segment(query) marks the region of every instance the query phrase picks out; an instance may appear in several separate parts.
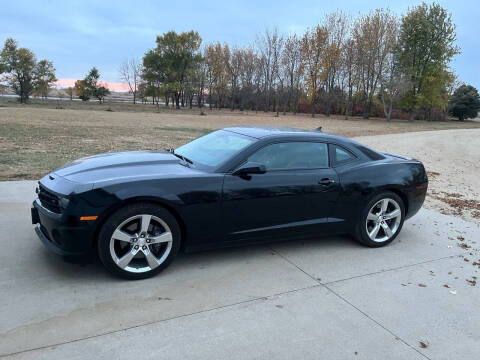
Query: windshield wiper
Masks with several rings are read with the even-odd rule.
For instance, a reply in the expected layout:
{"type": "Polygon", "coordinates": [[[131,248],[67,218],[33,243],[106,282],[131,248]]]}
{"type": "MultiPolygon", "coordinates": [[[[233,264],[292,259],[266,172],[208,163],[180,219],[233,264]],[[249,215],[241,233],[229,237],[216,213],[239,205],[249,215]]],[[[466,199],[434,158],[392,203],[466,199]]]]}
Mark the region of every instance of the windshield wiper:
{"type": "Polygon", "coordinates": [[[176,151],[173,149],[172,148],[171,152],[173,155],[179,158],[185,162],[192,164],[193,164],[193,161],[182,155],[174,152],[176,151]]]}

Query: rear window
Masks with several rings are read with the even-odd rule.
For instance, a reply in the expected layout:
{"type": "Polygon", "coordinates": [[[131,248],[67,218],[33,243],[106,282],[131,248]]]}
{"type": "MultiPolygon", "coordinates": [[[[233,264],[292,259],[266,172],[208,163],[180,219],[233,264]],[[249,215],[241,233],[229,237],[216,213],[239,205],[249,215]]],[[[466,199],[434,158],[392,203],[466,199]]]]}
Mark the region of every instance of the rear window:
{"type": "Polygon", "coordinates": [[[372,160],[381,160],[385,158],[384,156],[373,150],[361,145],[358,144],[354,146],[366,156],[372,160]]]}
{"type": "Polygon", "coordinates": [[[332,149],[333,161],[336,164],[343,164],[351,161],[355,159],[355,156],[347,150],[341,147],[336,145],[332,145],[332,149]]]}

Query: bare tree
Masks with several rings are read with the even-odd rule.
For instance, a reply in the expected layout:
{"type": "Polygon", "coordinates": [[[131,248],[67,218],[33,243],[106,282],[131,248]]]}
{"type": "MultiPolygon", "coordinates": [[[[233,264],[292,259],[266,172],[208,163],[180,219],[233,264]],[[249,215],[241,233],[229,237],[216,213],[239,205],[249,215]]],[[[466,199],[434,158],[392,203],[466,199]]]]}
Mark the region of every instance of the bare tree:
{"type": "Polygon", "coordinates": [[[396,18],[388,10],[378,9],[369,14],[359,18],[354,26],[353,37],[356,43],[357,64],[359,73],[359,89],[362,93],[364,110],[363,117],[368,119],[374,95],[376,92],[384,69],[387,56],[391,51],[395,32],[396,22],[396,18]]]}
{"type": "Polygon", "coordinates": [[[302,45],[300,40],[295,34],[288,37],[285,41],[285,46],[281,62],[282,66],[282,72],[286,78],[288,90],[287,99],[288,110],[296,113],[298,105],[300,78],[301,80],[302,50],[302,45]]]}
{"type": "Polygon", "coordinates": [[[141,79],[141,63],[133,58],[123,62],[120,66],[119,71],[121,79],[127,83],[129,87],[130,91],[133,95],[133,103],[136,104],[136,101],[138,89],[141,79]]]}
{"type": "Polygon", "coordinates": [[[407,78],[401,73],[398,58],[398,32],[399,34],[398,22],[396,22],[393,30],[394,32],[391,39],[391,44],[389,44],[390,50],[385,59],[384,68],[382,71],[380,79],[380,96],[383,106],[386,121],[390,121],[392,113],[394,101],[398,100],[399,96],[407,89],[407,78]]]}
{"type": "Polygon", "coordinates": [[[353,90],[356,86],[358,81],[357,60],[355,41],[351,39],[348,39],[345,44],[345,47],[343,55],[343,77],[347,90],[347,94],[345,110],[345,118],[347,119],[349,115],[353,117],[353,90]]]}
{"type": "Polygon", "coordinates": [[[278,78],[278,74],[280,58],[283,45],[283,38],[279,33],[277,27],[273,31],[265,30],[265,32],[257,37],[257,46],[263,60],[264,93],[265,99],[265,112],[269,111],[270,107],[272,91],[274,92],[274,87],[278,78]]]}
{"type": "Polygon", "coordinates": [[[69,97],[71,101],[73,100],[74,90],[74,88],[72,87],[67,87],[65,91],[69,97]]]}
{"type": "Polygon", "coordinates": [[[348,31],[349,17],[346,13],[339,11],[328,14],[326,14],[323,23],[328,35],[324,58],[325,58],[324,83],[324,88],[326,95],[326,102],[325,115],[329,117],[331,110],[336,85],[338,88],[338,83],[343,59],[342,54],[344,50],[345,43],[348,31]]]}
{"type": "Polygon", "coordinates": [[[244,54],[242,49],[235,48],[230,52],[228,53],[229,57],[225,59],[230,79],[230,83],[231,103],[231,110],[234,111],[236,102],[239,96],[239,83],[242,70],[244,54]]]}
{"type": "Polygon", "coordinates": [[[249,46],[242,50],[242,58],[240,76],[240,87],[241,85],[240,94],[240,110],[243,110],[247,105],[249,108],[253,108],[255,88],[255,77],[259,59],[255,53],[253,47],[249,46]]]}

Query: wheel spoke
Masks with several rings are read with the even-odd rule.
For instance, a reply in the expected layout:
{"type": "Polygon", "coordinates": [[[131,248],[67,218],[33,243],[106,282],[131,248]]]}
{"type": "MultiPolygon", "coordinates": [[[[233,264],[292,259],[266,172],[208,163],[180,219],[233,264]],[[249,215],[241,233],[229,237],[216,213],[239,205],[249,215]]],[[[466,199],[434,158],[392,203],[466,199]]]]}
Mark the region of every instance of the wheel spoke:
{"type": "Polygon", "coordinates": [[[152,215],[142,215],[141,220],[141,232],[143,232],[147,233],[151,220],[152,215]]]}
{"type": "Polygon", "coordinates": [[[383,199],[382,202],[381,207],[381,211],[384,215],[386,213],[388,206],[389,203],[389,199],[383,199]]]}
{"type": "Polygon", "coordinates": [[[149,237],[150,241],[151,240],[150,244],[155,244],[167,242],[171,242],[172,240],[172,234],[169,232],[165,232],[157,236],[153,237],[149,237]]]}
{"type": "Polygon", "coordinates": [[[130,251],[121,258],[119,259],[117,263],[119,267],[123,268],[127,267],[135,255],[137,254],[138,250],[137,250],[132,247],[131,251],[130,251]]]}
{"type": "Polygon", "coordinates": [[[114,239],[121,241],[127,242],[131,242],[132,236],[121,230],[117,229],[116,229],[113,234],[112,237],[114,239]]]}
{"type": "Polygon", "coordinates": [[[369,212],[367,216],[367,220],[373,220],[373,221],[377,220],[377,215],[371,212],[369,212]]]}
{"type": "Polygon", "coordinates": [[[153,269],[160,265],[157,259],[153,254],[151,251],[147,250],[143,252],[150,268],[153,269]]]}
{"type": "Polygon", "coordinates": [[[399,209],[395,209],[389,213],[385,214],[384,218],[385,220],[389,220],[397,217],[401,215],[401,213],[399,209]]]}
{"type": "Polygon", "coordinates": [[[391,229],[390,228],[387,223],[383,222],[385,223],[382,223],[381,225],[385,233],[388,237],[389,239],[393,234],[393,233],[391,229]]]}
{"type": "Polygon", "coordinates": [[[369,236],[373,241],[376,237],[380,229],[380,227],[377,223],[374,228],[370,231],[369,236]]]}

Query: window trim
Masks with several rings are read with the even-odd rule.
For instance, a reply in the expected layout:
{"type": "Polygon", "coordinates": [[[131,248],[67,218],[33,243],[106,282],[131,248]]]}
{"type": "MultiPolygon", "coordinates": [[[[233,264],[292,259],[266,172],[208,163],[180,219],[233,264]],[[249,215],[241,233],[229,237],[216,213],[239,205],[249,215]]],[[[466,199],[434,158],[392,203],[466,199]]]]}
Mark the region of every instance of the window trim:
{"type": "Polygon", "coordinates": [[[357,155],[348,149],[336,143],[330,143],[328,144],[329,148],[329,154],[331,167],[335,167],[342,166],[346,164],[349,164],[358,160],[359,159],[357,155]],[[335,160],[335,154],[334,156],[335,147],[337,147],[351,155],[351,158],[348,159],[340,162],[335,160]]]}
{"type": "Polygon", "coordinates": [[[306,140],[280,140],[278,141],[270,142],[256,149],[250,154],[241,162],[236,166],[232,170],[232,172],[242,165],[246,163],[249,157],[268,146],[284,143],[317,143],[326,145],[327,155],[327,167],[304,168],[306,167],[292,168],[285,168],[271,169],[267,169],[266,173],[273,172],[283,171],[283,172],[287,171],[310,170],[316,170],[327,169],[331,168],[330,148],[330,144],[324,141],[306,140]]]}

